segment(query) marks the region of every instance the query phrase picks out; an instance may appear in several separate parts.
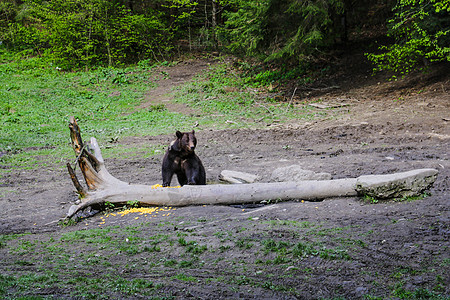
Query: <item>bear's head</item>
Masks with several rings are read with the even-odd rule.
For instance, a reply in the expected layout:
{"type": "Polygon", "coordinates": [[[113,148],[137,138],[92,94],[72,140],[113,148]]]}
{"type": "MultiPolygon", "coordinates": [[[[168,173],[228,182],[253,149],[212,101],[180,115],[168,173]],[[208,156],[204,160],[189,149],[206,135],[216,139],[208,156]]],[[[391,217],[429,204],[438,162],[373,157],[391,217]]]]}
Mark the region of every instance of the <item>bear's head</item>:
{"type": "Polygon", "coordinates": [[[192,132],[184,132],[176,131],[176,133],[177,139],[171,143],[171,149],[178,152],[182,152],[186,154],[189,154],[194,152],[197,142],[194,130],[190,131],[192,132]]]}

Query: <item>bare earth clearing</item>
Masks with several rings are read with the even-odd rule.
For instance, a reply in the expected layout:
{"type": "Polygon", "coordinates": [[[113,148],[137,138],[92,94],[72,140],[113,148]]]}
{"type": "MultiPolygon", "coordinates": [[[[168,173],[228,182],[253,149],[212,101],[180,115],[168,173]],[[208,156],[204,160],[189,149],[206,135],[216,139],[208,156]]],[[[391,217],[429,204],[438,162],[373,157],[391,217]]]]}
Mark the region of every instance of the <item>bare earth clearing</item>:
{"type": "MultiPolygon", "coordinates": [[[[400,202],[390,201],[371,204],[358,198],[338,198],[315,202],[270,203],[259,207],[204,206],[179,208],[164,216],[160,214],[136,219],[137,214],[104,218],[103,213],[84,220],[76,225],[63,228],[52,222],[64,216],[75,197],[70,179],[65,169],[55,165],[39,170],[12,170],[4,180],[9,191],[1,195],[0,234],[32,232],[26,239],[32,241],[54,237],[57,241],[63,233],[90,228],[107,228],[111,225],[129,226],[136,225],[145,233],[144,244],[152,235],[169,234],[176,242],[180,235],[201,245],[206,245],[208,250],[197,254],[195,262],[184,267],[154,264],[146,267],[140,263],[151,257],[175,261],[184,255],[180,249],[169,244],[161,244],[161,251],[156,253],[141,252],[132,257],[122,254],[109,256],[108,260],[125,279],[144,278],[164,285],[156,294],[181,298],[247,298],[263,299],[328,298],[401,297],[392,290],[416,291],[421,288],[449,297],[450,224],[449,220],[450,78],[448,69],[433,73],[415,75],[405,80],[391,82],[363,75],[331,78],[323,84],[340,86],[332,90],[299,88],[296,97],[297,106],[323,99],[322,103],[344,103],[349,105],[335,109],[336,117],[317,121],[301,121],[289,124],[271,124],[264,129],[226,130],[211,130],[200,125],[196,130],[198,142],[197,153],[204,163],[209,182],[217,181],[220,171],[226,169],[259,174],[265,182],[275,168],[297,164],[308,170],[331,173],[333,178],[356,177],[366,174],[384,174],[422,168],[436,168],[440,173],[429,196],[419,200],[400,202]],[[294,257],[289,253],[298,242],[314,245],[318,249],[346,249],[345,257],[335,250],[333,259],[316,253],[294,257]],[[182,272],[189,280],[175,277],[182,272]],[[268,245],[270,239],[275,244],[271,249],[268,245]]],[[[150,159],[104,159],[111,174],[124,181],[149,184],[161,183],[160,174],[161,155],[150,159]]],[[[167,70],[170,75],[140,108],[144,108],[153,103],[164,103],[171,110],[184,110],[184,106],[170,104],[167,94],[174,85],[192,78],[192,72],[208,67],[205,61],[187,61],[167,70]]],[[[37,271],[34,264],[30,266],[10,265],[16,254],[0,247],[0,270],[17,271],[37,271]]],[[[169,144],[174,135],[164,136],[122,139],[118,142],[137,146],[169,144]]],[[[71,298],[70,290],[44,290],[41,296],[54,296],[58,298],[71,298]]],[[[111,291],[110,298],[140,298],[132,295],[125,296],[111,291]]],[[[89,271],[94,276],[103,272],[101,265],[89,271]]],[[[74,252],[91,250],[74,247],[74,252]]]]}

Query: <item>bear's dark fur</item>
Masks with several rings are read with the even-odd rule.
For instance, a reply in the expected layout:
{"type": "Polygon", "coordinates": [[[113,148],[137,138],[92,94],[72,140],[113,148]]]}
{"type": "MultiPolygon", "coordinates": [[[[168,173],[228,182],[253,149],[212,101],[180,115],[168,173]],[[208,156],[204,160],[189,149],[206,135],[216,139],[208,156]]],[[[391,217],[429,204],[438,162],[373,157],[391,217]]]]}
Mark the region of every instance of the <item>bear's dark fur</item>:
{"type": "Polygon", "coordinates": [[[206,174],[205,169],[201,161],[194,151],[197,143],[194,130],[191,132],[184,132],[176,131],[177,139],[171,143],[165,154],[162,164],[162,172],[163,186],[170,186],[173,174],[177,174],[178,181],[181,186],[188,184],[189,185],[206,185],[206,174]]]}

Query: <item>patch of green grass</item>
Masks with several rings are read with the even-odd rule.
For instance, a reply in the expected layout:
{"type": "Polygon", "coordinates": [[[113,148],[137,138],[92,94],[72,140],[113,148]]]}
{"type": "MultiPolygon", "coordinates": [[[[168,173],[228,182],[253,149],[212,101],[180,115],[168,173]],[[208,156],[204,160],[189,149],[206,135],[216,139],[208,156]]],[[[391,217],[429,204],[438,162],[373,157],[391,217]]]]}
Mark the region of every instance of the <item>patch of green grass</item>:
{"type": "Polygon", "coordinates": [[[11,252],[20,255],[25,255],[29,253],[34,252],[36,247],[36,242],[32,241],[24,240],[22,240],[13,248],[9,251],[11,252]]]}
{"type": "Polygon", "coordinates": [[[220,232],[215,232],[214,235],[215,236],[220,239],[223,239],[225,237],[226,233],[222,231],[218,231],[220,232]]]}
{"type": "Polygon", "coordinates": [[[183,273],[180,273],[174,276],[172,276],[172,278],[177,279],[182,281],[191,282],[196,282],[197,280],[198,279],[192,276],[187,275],[183,273]]]}
{"type": "MultiPolygon", "coordinates": [[[[269,70],[263,64],[252,64],[247,61],[243,61],[235,63],[242,72],[241,76],[246,84],[247,85],[253,87],[268,87],[269,91],[275,90],[272,85],[289,80],[295,79],[299,82],[312,82],[313,80],[307,76],[308,71],[313,69],[306,63],[296,66],[282,66],[274,69],[272,65],[269,70]]],[[[321,72],[325,72],[326,69],[322,69],[321,72]]]]}
{"type": "Polygon", "coordinates": [[[341,245],[346,246],[352,246],[365,247],[367,246],[365,242],[364,241],[360,239],[344,238],[339,237],[335,239],[340,242],[341,245]]]}
{"type": "Polygon", "coordinates": [[[221,245],[220,247],[219,245],[219,250],[221,253],[226,252],[231,249],[231,246],[227,245],[221,245]]]}
{"type": "Polygon", "coordinates": [[[290,105],[284,102],[274,101],[258,96],[258,91],[248,88],[244,78],[242,78],[240,72],[227,64],[223,63],[214,66],[202,74],[198,75],[196,79],[180,88],[175,96],[178,102],[185,103],[192,107],[200,110],[219,122],[225,122],[231,127],[247,127],[252,124],[259,127],[260,122],[269,122],[296,119],[313,119],[317,117],[318,113],[310,108],[290,105]]]}
{"type": "MultiPolygon", "coordinates": [[[[395,198],[389,199],[397,202],[410,202],[424,199],[430,196],[431,195],[427,193],[423,193],[423,194],[415,196],[406,196],[399,198],[395,198]]],[[[372,204],[376,204],[380,202],[382,200],[370,195],[364,195],[363,197],[363,201],[366,203],[372,204]]]]}
{"type": "Polygon", "coordinates": [[[166,267],[172,267],[177,265],[179,263],[174,259],[168,259],[170,260],[165,260],[163,264],[166,267]]]}
{"type": "Polygon", "coordinates": [[[205,245],[191,245],[187,247],[186,251],[193,254],[201,254],[207,250],[207,246],[205,245]]]}
{"type": "Polygon", "coordinates": [[[115,275],[108,275],[104,276],[78,276],[73,278],[73,280],[67,280],[64,284],[76,286],[76,292],[74,296],[77,296],[83,298],[95,299],[102,298],[108,298],[101,295],[114,295],[133,296],[140,295],[145,296],[152,295],[153,292],[161,289],[164,285],[154,283],[153,281],[141,278],[128,279],[115,275]]]}
{"type": "Polygon", "coordinates": [[[180,261],[178,265],[179,265],[180,268],[190,268],[194,266],[196,262],[195,258],[190,260],[184,260],[180,261]]]}
{"type": "Polygon", "coordinates": [[[154,135],[171,132],[194,122],[191,117],[171,112],[159,106],[152,106],[147,109],[136,111],[136,107],[144,100],[144,95],[156,86],[160,76],[155,70],[134,66],[126,68],[100,68],[86,72],[62,72],[42,62],[37,57],[4,62],[0,66],[0,151],[8,154],[0,156],[0,163],[9,167],[36,168],[63,157],[66,162],[72,153],[68,142],[68,118],[73,115],[78,119],[84,139],[95,136],[103,148],[108,148],[112,150],[105,149],[105,158],[117,152],[132,155],[137,151],[147,157],[153,155],[158,149],[135,149],[125,146],[115,147],[114,143],[126,136],[154,135]]]}
{"type": "MultiPolygon", "coordinates": [[[[187,246],[189,244],[184,237],[180,237],[178,240],[179,245],[185,247],[183,246],[187,246]]],[[[193,243],[195,243],[194,241],[193,243]]]]}
{"type": "Polygon", "coordinates": [[[447,298],[439,294],[424,288],[420,288],[413,290],[407,290],[403,287],[402,283],[399,287],[393,290],[392,295],[400,299],[432,299],[437,300],[442,299],[442,300],[447,298]]]}
{"type": "Polygon", "coordinates": [[[264,221],[263,224],[268,224],[272,226],[287,226],[303,228],[310,228],[315,226],[308,221],[302,221],[302,222],[294,220],[270,220],[268,221],[264,221]]]}
{"type": "Polygon", "coordinates": [[[418,272],[418,271],[410,267],[405,267],[401,268],[396,268],[392,274],[391,277],[397,279],[402,279],[407,276],[413,276],[419,273],[418,272]]]}
{"type": "Polygon", "coordinates": [[[30,266],[34,265],[34,263],[26,260],[18,260],[14,262],[14,264],[22,266],[30,266]]]}
{"type": "Polygon", "coordinates": [[[5,295],[6,295],[9,289],[15,286],[17,286],[17,279],[13,276],[0,274],[0,296],[5,295]]]}
{"type": "Polygon", "coordinates": [[[446,267],[450,266],[450,258],[444,258],[441,263],[440,266],[446,267]]]}
{"type": "Polygon", "coordinates": [[[299,242],[294,246],[292,250],[292,254],[296,257],[303,258],[301,257],[312,256],[317,256],[319,253],[319,251],[315,249],[315,248],[312,244],[299,242]]]}
{"type": "MultiPolygon", "coordinates": [[[[126,158],[138,156],[144,158],[161,153],[163,146],[157,146],[151,149],[119,144],[123,137],[166,134],[178,129],[190,126],[198,121],[202,126],[215,127],[260,127],[273,122],[282,122],[287,120],[321,118],[323,113],[312,110],[306,106],[294,106],[278,101],[271,101],[260,96],[258,90],[250,89],[238,70],[225,63],[218,64],[178,89],[176,100],[198,109],[202,113],[192,116],[169,111],[164,105],[156,104],[144,109],[136,109],[144,100],[147,93],[158,84],[158,80],[164,77],[153,67],[147,67],[147,63],[123,68],[100,68],[90,71],[66,72],[60,71],[36,58],[5,60],[0,66],[0,151],[8,154],[0,156],[0,163],[11,168],[37,168],[62,160],[67,161],[73,158],[70,146],[62,141],[68,141],[68,116],[76,116],[85,140],[94,135],[99,142],[105,158],[120,156],[126,158]]],[[[0,172],[8,172],[7,167],[0,172]]]]}
{"type": "Polygon", "coordinates": [[[241,285],[249,285],[254,282],[252,279],[244,275],[238,275],[240,276],[235,276],[230,279],[230,282],[234,284],[241,285]]]}
{"type": "Polygon", "coordinates": [[[328,236],[333,235],[344,232],[349,230],[349,227],[332,227],[330,228],[324,228],[316,230],[311,230],[310,233],[318,236],[328,236]]]}
{"type": "MultiPolygon", "coordinates": [[[[201,243],[208,237],[196,231],[190,232],[167,230],[175,225],[160,227],[154,223],[129,226],[115,226],[76,231],[72,228],[65,228],[62,232],[40,233],[40,239],[36,240],[28,235],[7,235],[1,237],[5,242],[2,252],[6,253],[9,264],[0,278],[0,298],[18,298],[46,290],[63,297],[67,296],[83,298],[130,298],[138,297],[151,298],[165,295],[166,291],[160,283],[171,285],[175,279],[179,288],[188,288],[193,284],[199,287],[210,282],[220,283],[218,287],[240,291],[256,288],[280,292],[280,296],[295,296],[299,294],[296,278],[301,278],[307,281],[318,274],[335,276],[343,265],[339,263],[318,263],[311,266],[311,256],[315,262],[350,259],[349,251],[358,253],[359,247],[367,241],[358,242],[354,237],[361,238],[361,234],[354,232],[354,226],[330,227],[327,223],[277,222],[262,221],[247,221],[254,226],[250,228],[244,224],[236,224],[227,231],[220,231],[209,238],[216,239],[227,237],[227,244],[208,247],[201,243]],[[212,272],[209,278],[198,277],[196,272],[212,272]],[[245,236],[236,234],[244,227],[248,228],[245,236]],[[239,250],[232,246],[241,244],[239,250]],[[223,253],[231,250],[231,255],[223,253]]],[[[431,266],[412,268],[404,267],[391,270],[382,270],[374,275],[372,268],[366,273],[361,270],[361,275],[370,279],[367,283],[370,288],[367,299],[372,295],[402,299],[438,299],[446,291],[445,274],[439,266],[443,263],[443,259],[434,259],[431,266]],[[404,284],[411,276],[432,271],[434,278],[423,289],[411,290],[404,284]],[[398,281],[398,285],[391,284],[398,281]]]]}
{"type": "Polygon", "coordinates": [[[8,241],[16,240],[17,239],[25,235],[26,234],[0,234],[0,248],[2,248],[6,247],[8,241]]]}
{"type": "Polygon", "coordinates": [[[367,300],[383,300],[383,297],[375,296],[369,294],[365,294],[367,295],[364,295],[364,299],[367,300]]]}
{"type": "Polygon", "coordinates": [[[272,264],[276,265],[285,264],[291,262],[291,259],[289,258],[285,255],[278,255],[272,260],[268,260],[267,259],[266,264],[272,264]]]}
{"type": "Polygon", "coordinates": [[[159,145],[153,146],[142,144],[138,146],[122,144],[113,143],[109,143],[105,146],[101,146],[102,152],[103,157],[107,159],[107,158],[111,158],[120,157],[123,159],[137,158],[144,159],[150,158],[150,157],[164,153],[165,149],[166,149],[167,145],[159,145]]]}
{"type": "Polygon", "coordinates": [[[7,276],[6,279],[7,285],[13,283],[14,289],[17,291],[22,292],[27,291],[30,286],[37,288],[43,288],[57,284],[58,280],[56,274],[49,272],[45,274],[40,274],[28,273],[23,275],[17,276],[7,276]]]}
{"type": "Polygon", "coordinates": [[[70,147],[65,145],[56,148],[52,146],[48,148],[33,148],[29,150],[25,151],[17,151],[13,154],[4,155],[0,157],[0,161],[6,168],[0,171],[6,173],[10,170],[14,170],[21,169],[26,170],[49,167],[54,168],[61,168],[66,165],[62,164],[54,166],[59,162],[63,161],[65,162],[74,160],[74,156],[70,155],[73,150],[69,148],[70,147]]]}
{"type": "Polygon", "coordinates": [[[288,290],[290,289],[285,286],[273,283],[273,282],[268,280],[264,282],[260,285],[260,286],[265,289],[268,289],[274,291],[290,291],[288,290]]]}
{"type": "Polygon", "coordinates": [[[178,240],[179,245],[185,247],[186,247],[186,252],[188,253],[197,254],[201,254],[207,250],[207,246],[205,245],[200,245],[196,242],[195,241],[191,241],[187,242],[184,238],[185,237],[180,237],[178,240]]]}
{"type": "Polygon", "coordinates": [[[368,195],[364,195],[363,197],[363,201],[370,204],[377,204],[379,201],[380,200],[372,196],[368,195]]]}
{"type": "Polygon", "coordinates": [[[235,243],[236,246],[241,249],[249,249],[253,247],[255,245],[247,238],[239,238],[235,243]]]}
{"type": "Polygon", "coordinates": [[[152,246],[144,246],[143,251],[146,252],[161,252],[161,248],[159,246],[155,245],[150,245],[152,246]]]}
{"type": "Polygon", "coordinates": [[[100,68],[90,72],[61,72],[49,66],[39,65],[38,58],[30,58],[0,65],[0,133],[2,137],[0,144],[0,151],[15,150],[31,147],[44,147],[57,145],[67,138],[67,126],[68,116],[73,115],[80,119],[89,128],[94,128],[99,136],[104,133],[103,137],[124,131],[136,131],[133,118],[129,118],[124,114],[132,111],[135,105],[141,101],[144,93],[150,86],[157,86],[154,82],[147,80],[153,77],[146,71],[134,68],[130,69],[100,68]],[[118,123],[113,119],[118,119],[118,123]]]}
{"type": "Polygon", "coordinates": [[[135,255],[141,252],[143,252],[142,251],[141,247],[135,244],[127,243],[123,243],[123,244],[119,246],[119,250],[129,255],[135,255]]]}
{"type": "Polygon", "coordinates": [[[314,243],[309,243],[299,242],[294,246],[292,250],[292,254],[296,257],[301,258],[311,256],[317,256],[323,259],[327,259],[332,260],[337,259],[341,259],[350,260],[350,255],[348,254],[346,249],[331,248],[321,247],[316,246],[314,243]]]}
{"type": "Polygon", "coordinates": [[[281,241],[276,241],[272,239],[266,239],[268,240],[264,240],[260,243],[263,245],[265,253],[266,252],[275,252],[286,253],[287,251],[291,246],[291,244],[287,242],[281,241]]]}
{"type": "Polygon", "coordinates": [[[61,242],[68,243],[77,243],[82,241],[88,244],[107,244],[112,242],[112,238],[109,234],[112,230],[112,227],[98,229],[97,228],[88,230],[68,232],[61,235],[61,242]]]}
{"type": "Polygon", "coordinates": [[[423,194],[415,196],[403,196],[405,197],[395,199],[395,201],[400,202],[410,202],[414,201],[421,200],[430,196],[430,194],[428,193],[423,193],[423,194]]]}

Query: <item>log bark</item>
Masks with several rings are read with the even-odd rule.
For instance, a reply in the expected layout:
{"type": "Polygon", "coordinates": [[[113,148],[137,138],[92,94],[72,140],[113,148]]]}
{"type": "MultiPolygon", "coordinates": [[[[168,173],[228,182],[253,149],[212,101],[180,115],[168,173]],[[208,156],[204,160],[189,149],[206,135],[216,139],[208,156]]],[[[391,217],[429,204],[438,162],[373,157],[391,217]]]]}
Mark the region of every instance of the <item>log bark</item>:
{"type": "MultiPolygon", "coordinates": [[[[201,186],[192,186],[186,185],[180,188],[154,188],[150,185],[132,184],[120,180],[111,175],[107,170],[96,138],[91,138],[90,143],[84,144],[82,140],[79,128],[75,119],[71,117],[69,126],[71,134],[72,145],[76,155],[78,164],[88,187],[88,192],[83,189],[70,165],[68,167],[72,181],[81,197],[81,203],[70,208],[67,217],[72,217],[80,210],[93,205],[108,202],[116,204],[124,204],[130,201],[137,201],[142,205],[164,206],[215,205],[255,203],[275,201],[282,201],[298,199],[309,200],[316,200],[334,197],[356,196],[367,191],[371,192],[385,186],[389,186],[389,190],[408,190],[408,185],[413,184],[415,193],[419,193],[430,187],[438,173],[435,169],[423,169],[389,175],[374,175],[343,179],[331,180],[314,180],[308,181],[241,184],[224,185],[220,184],[201,186]],[[397,188],[393,188],[394,182],[397,188]]],[[[386,189],[381,188],[384,193],[386,189]]]]}

